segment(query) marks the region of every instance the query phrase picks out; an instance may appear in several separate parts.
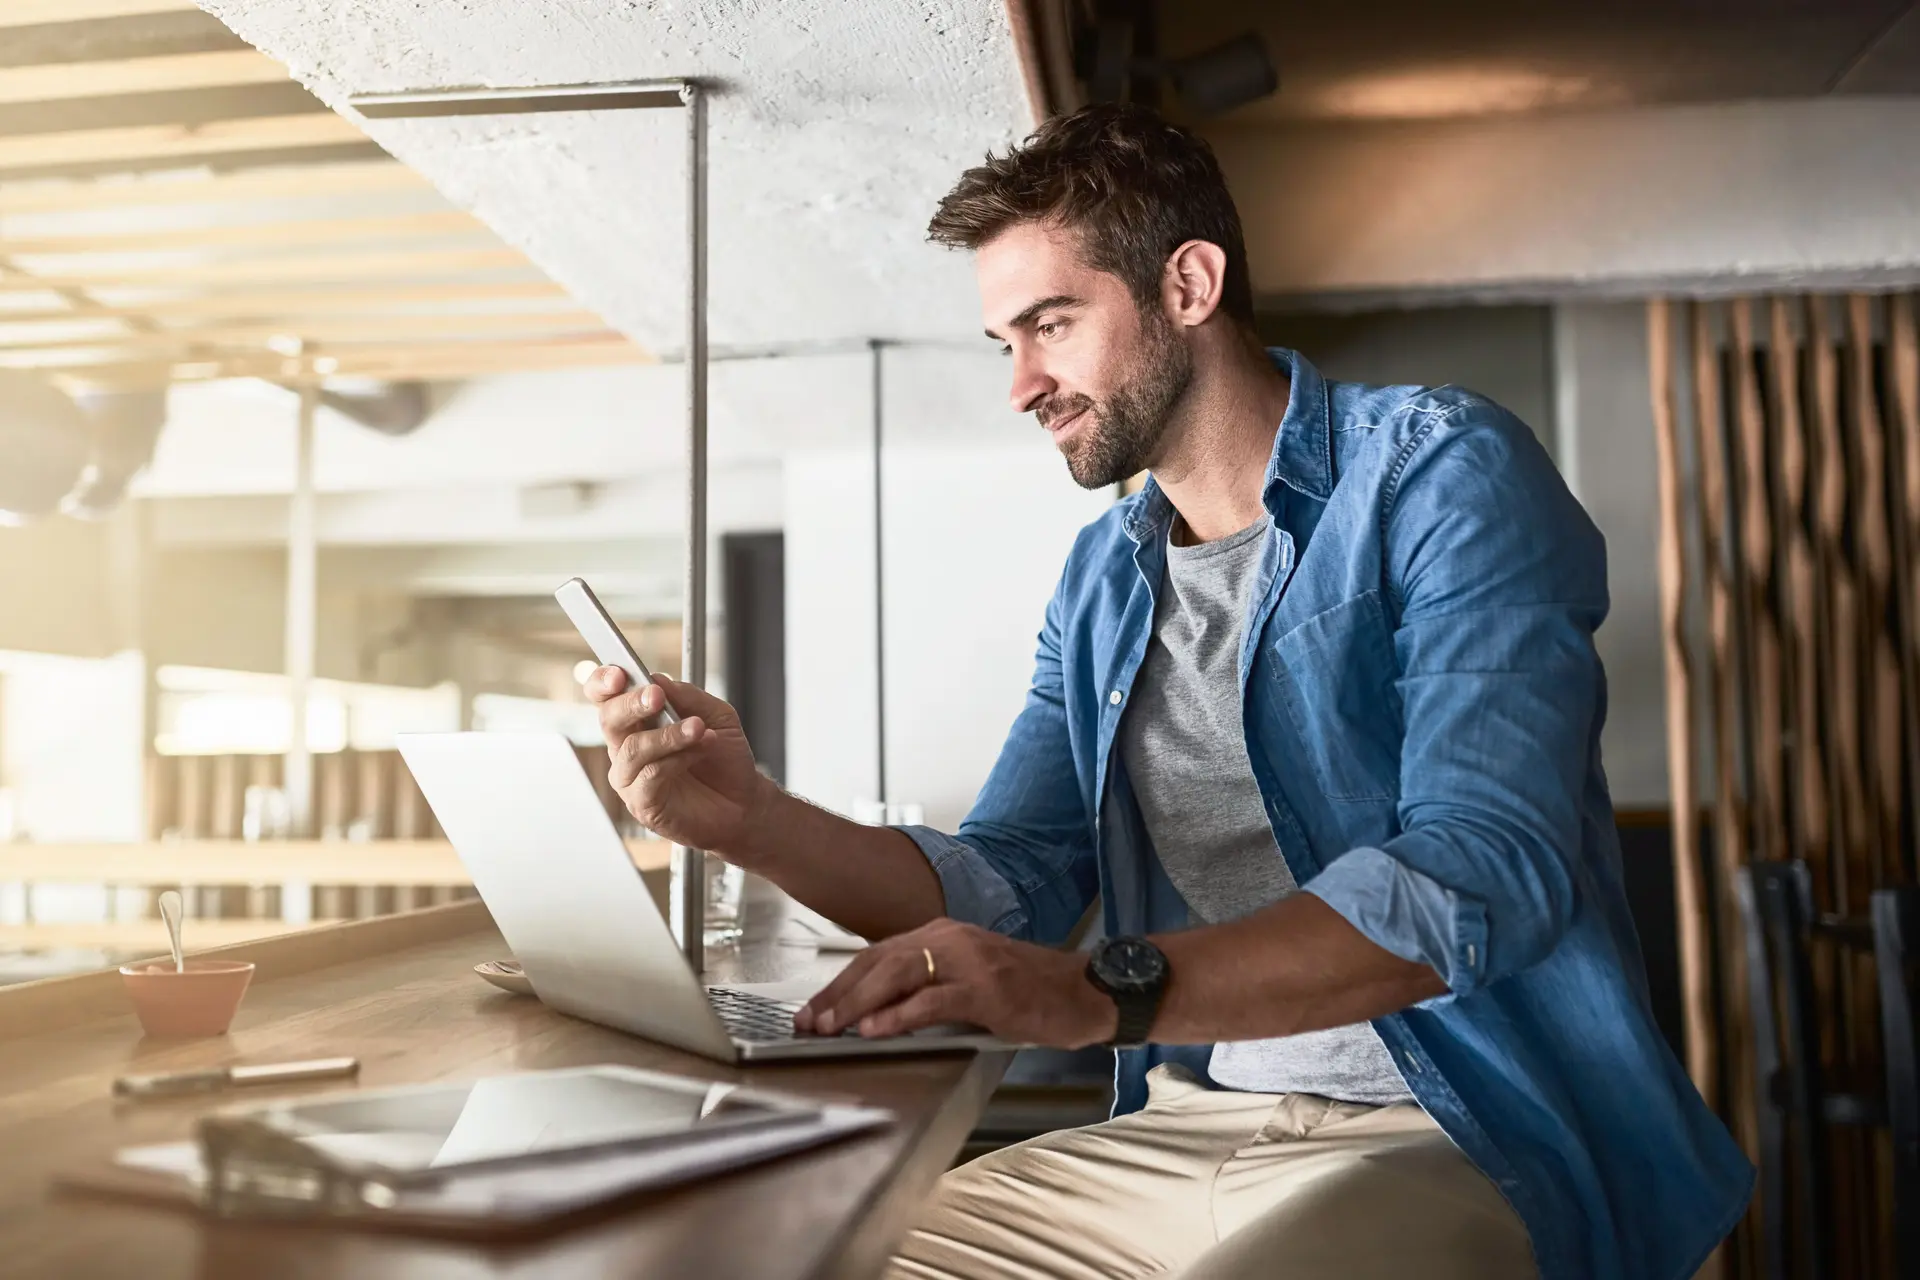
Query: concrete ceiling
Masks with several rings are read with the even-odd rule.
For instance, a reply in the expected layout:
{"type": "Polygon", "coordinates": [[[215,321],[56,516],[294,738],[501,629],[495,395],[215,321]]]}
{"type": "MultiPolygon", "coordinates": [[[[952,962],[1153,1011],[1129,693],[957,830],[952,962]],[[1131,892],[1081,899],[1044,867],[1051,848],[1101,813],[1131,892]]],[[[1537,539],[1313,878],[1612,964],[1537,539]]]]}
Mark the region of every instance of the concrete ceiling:
{"type": "Polygon", "coordinates": [[[1284,6],[1254,0],[1158,0],[1159,46],[1170,55],[1190,53],[1249,29],[1260,30],[1281,71],[1281,91],[1228,117],[1246,123],[1310,120],[1420,119],[1752,99],[1920,92],[1920,8],[1904,0],[1636,0],[1600,5],[1577,0],[1484,0],[1439,4],[1424,0],[1293,0],[1284,6]]]}
{"type": "MultiPolygon", "coordinates": [[[[718,82],[711,114],[711,336],[718,345],[852,339],[976,337],[977,310],[967,261],[922,242],[930,209],[962,167],[1031,127],[1012,38],[1000,0],[928,0],[914,5],[700,0],[541,0],[345,0],[320,7],[300,0],[205,0],[205,7],[338,109],[351,94],[456,86],[553,84],[694,75],[718,82]]],[[[651,350],[670,351],[683,345],[683,115],[660,111],[364,123],[371,137],[519,248],[576,297],[651,350]]]]}

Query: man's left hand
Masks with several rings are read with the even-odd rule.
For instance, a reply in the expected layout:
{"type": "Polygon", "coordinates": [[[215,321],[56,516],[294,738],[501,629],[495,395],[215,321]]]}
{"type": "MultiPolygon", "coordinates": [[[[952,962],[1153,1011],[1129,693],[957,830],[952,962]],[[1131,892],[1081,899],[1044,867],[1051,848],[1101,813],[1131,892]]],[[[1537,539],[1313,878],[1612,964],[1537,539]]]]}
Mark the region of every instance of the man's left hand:
{"type": "Polygon", "coordinates": [[[1086,955],[1017,941],[971,925],[943,918],[858,951],[850,964],[794,1016],[796,1030],[803,1034],[836,1035],[851,1025],[867,1038],[899,1035],[936,1024],[973,1024],[1013,1043],[1072,1048],[1109,1041],[1118,1025],[1115,1004],[1085,978],[1086,955]]]}

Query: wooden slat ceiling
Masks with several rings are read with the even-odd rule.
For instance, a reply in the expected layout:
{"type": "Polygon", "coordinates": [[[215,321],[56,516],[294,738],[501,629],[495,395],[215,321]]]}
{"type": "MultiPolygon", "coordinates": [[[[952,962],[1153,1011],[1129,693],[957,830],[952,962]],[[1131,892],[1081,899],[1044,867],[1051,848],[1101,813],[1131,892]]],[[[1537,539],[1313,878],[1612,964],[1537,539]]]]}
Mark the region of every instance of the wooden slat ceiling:
{"type": "Polygon", "coordinates": [[[232,377],[301,381],[351,375],[403,379],[454,379],[499,372],[644,362],[647,354],[572,301],[521,255],[438,194],[189,0],[0,0],[0,368],[38,369],[68,386],[133,387],[232,377]]]}

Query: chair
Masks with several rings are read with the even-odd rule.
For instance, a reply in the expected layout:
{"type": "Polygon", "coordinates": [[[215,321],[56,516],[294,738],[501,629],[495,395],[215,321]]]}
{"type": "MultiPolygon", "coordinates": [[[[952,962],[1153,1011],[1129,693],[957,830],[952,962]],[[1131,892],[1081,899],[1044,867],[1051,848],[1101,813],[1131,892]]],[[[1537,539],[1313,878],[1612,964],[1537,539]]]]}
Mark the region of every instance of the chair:
{"type": "Polygon", "coordinates": [[[1814,909],[1809,871],[1802,862],[1755,863],[1744,868],[1735,888],[1744,925],[1760,1104],[1761,1182],[1765,1269],[1768,1280],[1832,1275],[1833,1214],[1827,1200],[1827,1128],[1841,1126],[1891,1130],[1894,1149],[1895,1275],[1904,1280],[1920,1280],[1920,1052],[1915,1041],[1913,968],[1920,957],[1920,888],[1885,889],[1873,893],[1868,920],[1823,916],[1814,909]],[[1884,1068],[1881,1090],[1873,1092],[1829,1088],[1822,1072],[1809,953],[1813,938],[1873,954],[1880,996],[1884,1068]]]}
{"type": "Polygon", "coordinates": [[[1895,1220],[1894,1247],[1896,1274],[1908,1280],[1920,1273],[1920,1042],[1914,1011],[1915,994],[1920,986],[1920,887],[1880,890],[1872,894],[1871,913],[1888,1076],[1887,1109],[1892,1136],[1895,1220]]]}

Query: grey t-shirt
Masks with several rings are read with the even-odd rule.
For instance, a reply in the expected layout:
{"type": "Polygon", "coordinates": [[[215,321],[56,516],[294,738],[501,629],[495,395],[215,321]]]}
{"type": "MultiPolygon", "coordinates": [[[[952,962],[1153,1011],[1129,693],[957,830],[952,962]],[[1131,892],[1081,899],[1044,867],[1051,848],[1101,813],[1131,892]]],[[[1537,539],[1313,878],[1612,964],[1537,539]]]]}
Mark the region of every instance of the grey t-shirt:
{"type": "MultiPolygon", "coordinates": [[[[1168,543],[1165,579],[1157,603],[1154,630],[1119,731],[1121,757],[1151,839],[1169,877],[1199,921],[1217,925],[1253,913],[1296,892],[1297,886],[1276,842],[1247,755],[1238,660],[1243,625],[1268,528],[1266,519],[1234,535],[1188,548],[1168,543]]],[[[1214,1049],[1209,1072],[1221,1087],[1260,1093],[1304,1092],[1349,1102],[1384,1105],[1412,1099],[1381,1038],[1367,1022],[1287,1037],[1221,1044],[1214,1049]]]]}

